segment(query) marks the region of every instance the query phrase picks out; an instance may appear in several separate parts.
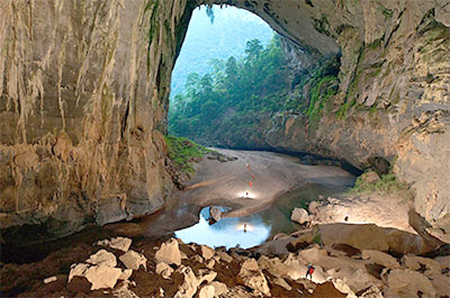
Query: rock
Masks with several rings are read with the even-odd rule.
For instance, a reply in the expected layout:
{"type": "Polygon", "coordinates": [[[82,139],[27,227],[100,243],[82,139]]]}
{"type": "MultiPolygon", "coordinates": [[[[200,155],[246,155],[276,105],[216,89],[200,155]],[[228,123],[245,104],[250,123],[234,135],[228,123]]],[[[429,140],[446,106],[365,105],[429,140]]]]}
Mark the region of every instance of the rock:
{"type": "Polygon", "coordinates": [[[214,221],[218,222],[221,218],[222,213],[219,207],[213,206],[209,208],[209,210],[211,218],[215,220],[214,221]]]}
{"type": "Polygon", "coordinates": [[[109,240],[106,239],[98,241],[96,245],[110,247],[110,248],[126,252],[128,251],[132,243],[132,240],[128,238],[124,237],[114,237],[109,240]]]}
{"type": "Polygon", "coordinates": [[[241,269],[238,275],[239,280],[243,285],[248,287],[253,290],[255,295],[259,295],[263,294],[267,296],[271,296],[270,289],[267,280],[263,274],[259,269],[258,263],[253,259],[248,259],[242,264],[241,269]]]}
{"type": "Polygon", "coordinates": [[[44,279],[43,283],[44,281],[44,284],[47,284],[53,282],[57,280],[57,277],[55,276],[51,276],[53,277],[49,277],[45,279],[44,279]]]}
{"type": "Polygon", "coordinates": [[[195,255],[191,258],[194,262],[195,261],[199,263],[203,263],[204,261],[203,257],[202,257],[199,255],[195,255]]]}
{"type": "Polygon", "coordinates": [[[91,284],[90,290],[94,290],[108,288],[112,288],[116,285],[117,281],[122,274],[122,270],[118,268],[113,268],[108,266],[103,263],[99,265],[93,265],[85,263],[75,264],[71,270],[69,274],[68,283],[70,284],[74,277],[85,277],[91,284]]]}
{"type": "Polygon", "coordinates": [[[111,267],[115,267],[117,265],[117,261],[115,255],[103,249],[101,250],[100,250],[96,253],[90,256],[85,262],[91,264],[95,265],[99,265],[103,264],[103,265],[111,267]]]}
{"type": "Polygon", "coordinates": [[[423,297],[436,297],[436,291],[433,286],[429,279],[424,276],[418,272],[407,269],[405,270],[396,269],[391,271],[387,277],[387,283],[390,290],[396,292],[401,296],[410,297],[416,297],[419,291],[423,293],[423,297]]]}
{"type": "Polygon", "coordinates": [[[132,250],[129,250],[129,251],[119,257],[120,261],[129,269],[136,270],[138,270],[142,264],[145,270],[147,269],[147,264],[146,266],[147,259],[145,256],[132,250]]]}
{"type": "Polygon", "coordinates": [[[423,270],[423,271],[428,270],[434,271],[440,273],[441,271],[441,265],[436,261],[432,259],[428,258],[421,257],[410,254],[403,256],[402,261],[405,267],[414,271],[423,270]]]}
{"type": "Polygon", "coordinates": [[[310,221],[310,217],[305,209],[301,208],[294,208],[291,215],[291,220],[300,224],[303,224],[310,221]]]}
{"type": "Polygon", "coordinates": [[[395,258],[394,258],[386,253],[374,250],[363,250],[362,253],[362,258],[371,262],[374,263],[381,265],[389,269],[395,269],[400,267],[400,265],[395,258]]]}
{"type": "Polygon", "coordinates": [[[380,180],[380,179],[379,175],[375,172],[373,171],[369,171],[364,173],[360,176],[363,181],[370,184],[380,180]]]}
{"type": "Polygon", "coordinates": [[[205,285],[207,286],[202,287],[199,292],[199,298],[214,298],[216,295],[215,289],[214,287],[210,285],[205,285]]]}
{"type": "Polygon", "coordinates": [[[339,291],[344,294],[347,294],[347,297],[356,297],[355,293],[352,290],[343,280],[333,278],[331,280],[335,288],[339,291]]]}
{"type": "Polygon", "coordinates": [[[211,258],[215,255],[215,250],[214,250],[209,247],[205,245],[200,245],[200,249],[201,255],[205,260],[209,260],[211,258]]]}
{"type": "Polygon", "coordinates": [[[273,284],[277,285],[281,287],[282,287],[288,291],[291,291],[292,288],[283,278],[277,277],[273,279],[273,284]]]}
{"type": "Polygon", "coordinates": [[[212,259],[208,261],[207,260],[206,266],[207,268],[212,269],[213,269],[216,263],[217,262],[213,259],[212,259]]]}
{"type": "Polygon", "coordinates": [[[191,268],[183,265],[181,265],[177,270],[177,272],[181,274],[183,277],[183,282],[178,288],[178,290],[175,295],[174,298],[191,298],[196,294],[199,284],[196,276],[191,268]]]}
{"type": "Polygon", "coordinates": [[[241,272],[246,271],[255,271],[259,270],[259,266],[256,260],[252,258],[251,258],[244,261],[241,266],[241,272]]]}
{"type": "Polygon", "coordinates": [[[361,293],[358,293],[358,298],[384,298],[382,293],[379,288],[373,285],[372,286],[365,290],[361,293]]]}
{"type": "Polygon", "coordinates": [[[172,239],[167,242],[162,244],[160,249],[156,252],[155,257],[156,262],[164,262],[170,265],[170,264],[174,264],[178,266],[181,265],[181,256],[179,248],[179,245],[177,240],[172,238],[172,239]]]}
{"type": "Polygon", "coordinates": [[[225,252],[218,251],[216,252],[217,254],[220,258],[222,260],[228,263],[232,262],[233,258],[225,252]]]}
{"type": "Polygon", "coordinates": [[[203,283],[205,281],[208,283],[210,283],[216,278],[217,274],[218,273],[211,270],[204,269],[200,269],[198,272],[198,283],[199,285],[203,283]]]}
{"type": "Polygon", "coordinates": [[[139,296],[131,290],[129,288],[130,282],[124,282],[116,289],[112,292],[113,297],[118,298],[139,298],[139,296]]]}
{"type": "Polygon", "coordinates": [[[436,261],[440,264],[442,272],[443,271],[447,269],[450,269],[450,254],[449,256],[437,257],[435,258],[435,262],[436,261]]]}
{"type": "Polygon", "coordinates": [[[221,282],[215,281],[212,282],[207,285],[213,286],[215,289],[215,294],[217,297],[224,294],[228,292],[228,288],[226,284],[221,282]]]}
{"type": "Polygon", "coordinates": [[[131,276],[133,272],[133,270],[131,269],[127,269],[123,270],[121,275],[119,277],[120,280],[128,280],[131,276]]]}
{"type": "Polygon", "coordinates": [[[446,275],[441,274],[440,272],[432,271],[428,271],[424,274],[431,282],[431,283],[436,291],[437,295],[437,297],[444,297],[449,295],[450,291],[450,276],[446,275]]]}
{"type": "Polygon", "coordinates": [[[313,214],[317,213],[319,207],[323,204],[317,201],[313,201],[309,203],[308,208],[309,213],[313,214]]]}
{"type": "Polygon", "coordinates": [[[174,270],[170,266],[163,262],[161,262],[156,265],[155,272],[156,274],[160,274],[164,279],[169,279],[171,275],[174,270]]]}
{"type": "Polygon", "coordinates": [[[413,253],[418,254],[430,251],[430,247],[426,245],[423,239],[417,235],[391,228],[385,228],[379,227],[374,224],[350,224],[337,223],[333,224],[327,224],[316,226],[315,232],[316,237],[320,237],[322,244],[332,246],[335,244],[346,244],[354,247],[362,251],[363,250],[393,251],[404,254],[409,253],[413,253]]]}

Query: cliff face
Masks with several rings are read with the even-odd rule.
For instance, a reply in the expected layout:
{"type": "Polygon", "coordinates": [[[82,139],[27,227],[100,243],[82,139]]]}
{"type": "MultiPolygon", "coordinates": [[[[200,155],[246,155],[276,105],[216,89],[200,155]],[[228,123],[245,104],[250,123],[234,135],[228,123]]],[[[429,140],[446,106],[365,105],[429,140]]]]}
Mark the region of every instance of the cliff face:
{"type": "Polygon", "coordinates": [[[0,3],[0,218],[4,241],[14,241],[53,237],[71,233],[90,223],[102,224],[153,211],[163,205],[173,187],[166,167],[165,146],[162,135],[165,131],[171,70],[185,34],[192,10],[199,4],[229,4],[255,12],[283,36],[292,64],[293,71],[313,66],[327,57],[342,54],[339,93],[328,101],[328,112],[313,126],[302,115],[283,115],[275,119],[265,141],[274,148],[315,152],[346,159],[359,167],[366,165],[370,157],[383,157],[395,163],[395,171],[399,178],[414,185],[417,193],[415,207],[434,227],[436,234],[447,241],[450,230],[450,194],[446,188],[450,181],[450,131],[450,52],[450,0],[404,1],[376,0],[354,1],[297,0],[281,1],[193,1],[182,0],[160,1],[147,0],[125,1],[19,1],[7,0],[0,3]],[[33,235],[19,232],[30,231],[24,224],[34,225],[33,235]]]}
{"type": "MultiPolygon", "coordinates": [[[[320,120],[313,121],[305,115],[298,115],[287,112],[272,119],[262,142],[275,149],[312,152],[346,160],[358,167],[364,168],[379,157],[387,160],[394,165],[394,171],[400,180],[411,184],[416,192],[415,209],[432,224],[431,232],[445,241],[450,241],[450,193],[447,188],[450,181],[450,150],[450,27],[450,1],[333,1],[306,1],[225,1],[254,12],[263,18],[285,37],[285,49],[293,72],[299,72],[306,67],[313,72],[326,58],[340,52],[339,88],[338,93],[319,106],[320,120]]],[[[312,90],[305,86],[302,92],[310,99],[312,90]]]]}
{"type": "Polygon", "coordinates": [[[171,69],[190,15],[186,1],[50,1],[23,1],[7,0],[0,3],[0,212],[1,228],[16,227],[26,224],[30,225],[3,231],[4,241],[34,240],[62,236],[76,231],[90,223],[102,224],[153,211],[162,206],[170,194],[173,186],[165,167],[165,145],[162,133],[165,127],[171,69]]]}

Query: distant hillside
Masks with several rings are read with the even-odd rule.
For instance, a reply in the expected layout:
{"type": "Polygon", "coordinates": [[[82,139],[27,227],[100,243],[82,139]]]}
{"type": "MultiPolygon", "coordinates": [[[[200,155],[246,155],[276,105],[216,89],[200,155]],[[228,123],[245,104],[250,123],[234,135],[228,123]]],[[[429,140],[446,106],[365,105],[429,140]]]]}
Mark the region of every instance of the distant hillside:
{"type": "Polygon", "coordinates": [[[214,20],[213,25],[206,13],[205,6],[195,10],[188,29],[187,35],[174,69],[172,76],[172,88],[171,97],[182,92],[189,73],[199,73],[201,76],[213,70],[209,62],[213,59],[225,59],[231,56],[237,57],[244,54],[247,41],[255,38],[260,40],[264,46],[268,44],[272,37],[273,31],[263,20],[249,12],[238,8],[230,7],[220,9],[218,6],[214,6],[214,20]]]}

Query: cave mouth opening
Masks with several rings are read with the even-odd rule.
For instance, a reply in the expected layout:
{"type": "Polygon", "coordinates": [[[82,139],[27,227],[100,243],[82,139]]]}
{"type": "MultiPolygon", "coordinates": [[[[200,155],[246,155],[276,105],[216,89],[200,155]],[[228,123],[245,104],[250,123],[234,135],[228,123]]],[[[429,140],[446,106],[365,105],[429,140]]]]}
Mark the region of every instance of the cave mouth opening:
{"type": "Polygon", "coordinates": [[[222,8],[217,5],[207,6],[203,5],[194,10],[181,51],[172,73],[169,119],[169,134],[179,137],[186,137],[206,146],[246,149],[268,149],[263,139],[264,125],[273,115],[286,109],[286,101],[289,94],[288,65],[283,49],[283,41],[264,20],[249,11],[231,6],[222,8]]]}

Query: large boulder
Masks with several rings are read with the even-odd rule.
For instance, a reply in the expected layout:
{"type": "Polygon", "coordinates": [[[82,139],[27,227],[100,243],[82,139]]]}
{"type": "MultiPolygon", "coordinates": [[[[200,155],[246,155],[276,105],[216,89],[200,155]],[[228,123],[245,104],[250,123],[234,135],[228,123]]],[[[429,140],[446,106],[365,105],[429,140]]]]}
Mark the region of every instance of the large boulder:
{"type": "Polygon", "coordinates": [[[89,290],[95,290],[107,288],[114,288],[119,278],[122,274],[122,270],[118,268],[115,268],[108,266],[104,263],[99,265],[95,265],[84,263],[74,264],[71,269],[69,275],[68,280],[68,284],[69,290],[71,287],[71,283],[75,277],[86,278],[91,285],[89,290]]]}
{"type": "Polygon", "coordinates": [[[159,262],[156,266],[155,271],[156,274],[160,274],[164,279],[169,279],[174,270],[168,265],[167,264],[163,262],[159,262]]]}
{"type": "Polygon", "coordinates": [[[102,265],[102,264],[109,267],[114,267],[117,265],[117,261],[115,255],[103,249],[101,250],[100,250],[96,253],[90,256],[85,262],[94,265],[102,265]]]}
{"type": "Polygon", "coordinates": [[[251,288],[255,295],[262,295],[271,296],[270,289],[267,280],[264,275],[259,268],[258,263],[253,259],[248,259],[242,264],[241,269],[238,275],[238,281],[245,286],[251,288]]]}
{"type": "Polygon", "coordinates": [[[172,239],[161,245],[160,249],[156,252],[155,257],[156,262],[164,262],[170,265],[170,264],[174,264],[178,266],[181,264],[181,254],[179,248],[179,244],[177,240],[173,238],[172,239]]]}
{"type": "Polygon", "coordinates": [[[183,278],[183,282],[182,283],[178,288],[178,290],[175,295],[174,298],[192,298],[196,293],[198,289],[199,283],[197,278],[195,274],[191,268],[183,265],[176,270],[177,273],[181,274],[183,278]]]}
{"type": "Polygon", "coordinates": [[[200,252],[202,257],[206,260],[208,260],[212,258],[215,254],[215,250],[205,245],[200,245],[200,252]]]}
{"type": "Polygon", "coordinates": [[[114,237],[109,240],[106,239],[98,241],[96,245],[101,246],[110,247],[110,248],[126,252],[128,251],[132,243],[132,240],[128,238],[124,237],[114,237]]]}
{"type": "Polygon", "coordinates": [[[222,213],[219,207],[213,206],[209,208],[209,210],[211,218],[215,221],[217,222],[221,219],[222,213]]]}
{"type": "Polygon", "coordinates": [[[119,257],[120,260],[128,269],[137,270],[142,266],[146,271],[147,267],[147,258],[143,255],[132,250],[129,250],[129,251],[119,257]]]}
{"type": "Polygon", "coordinates": [[[387,277],[387,283],[389,290],[394,292],[398,294],[402,297],[417,297],[418,291],[422,292],[423,297],[436,297],[436,291],[433,286],[429,279],[418,272],[407,269],[403,270],[399,269],[396,269],[391,271],[387,277]]]}
{"type": "Polygon", "coordinates": [[[372,263],[381,265],[389,269],[395,269],[400,267],[400,265],[397,260],[393,257],[386,253],[375,250],[363,250],[362,253],[362,258],[372,263]]]}
{"type": "Polygon", "coordinates": [[[416,256],[416,255],[409,254],[404,256],[403,255],[402,262],[406,268],[416,271],[421,270],[430,270],[436,272],[441,272],[441,265],[436,261],[432,259],[423,257],[416,256]]]}
{"type": "Polygon", "coordinates": [[[302,208],[294,208],[291,215],[291,220],[300,224],[303,224],[308,222],[311,220],[309,215],[308,214],[307,210],[306,210],[302,208]]]}

